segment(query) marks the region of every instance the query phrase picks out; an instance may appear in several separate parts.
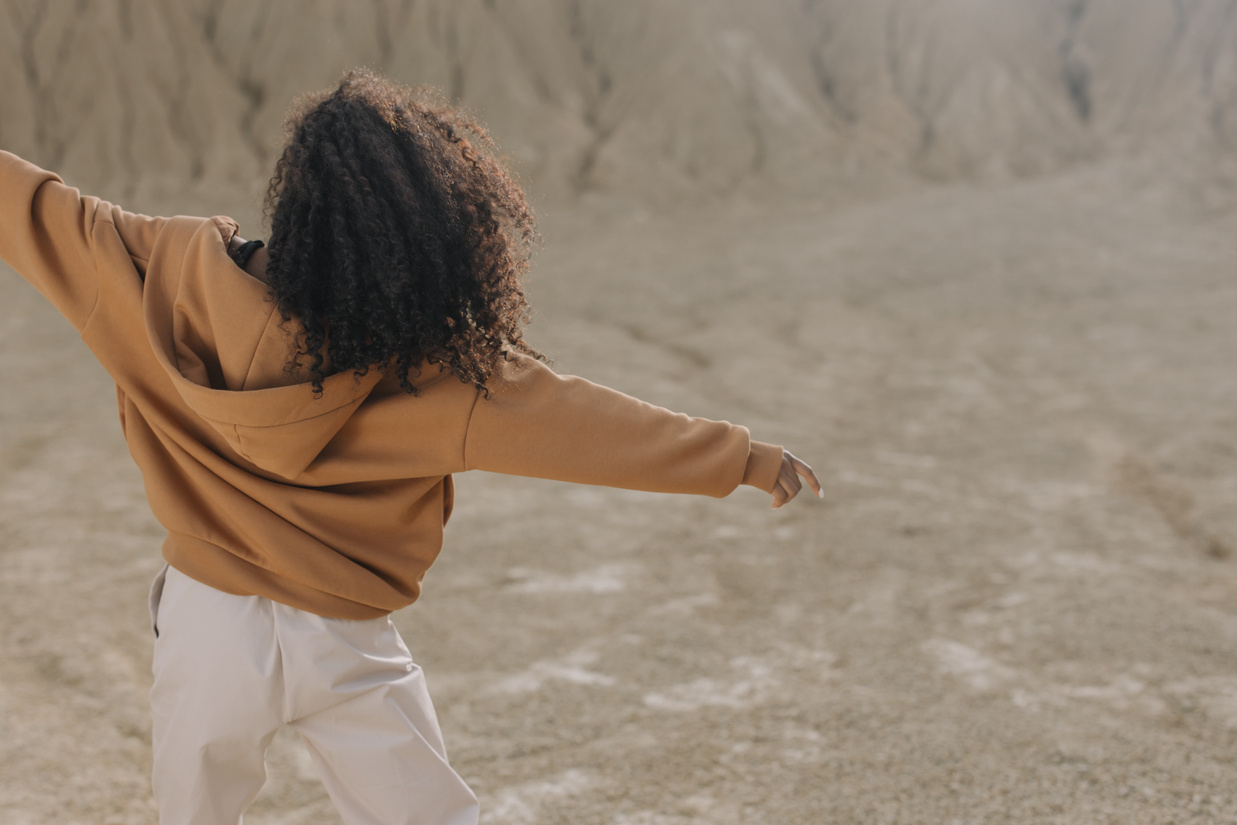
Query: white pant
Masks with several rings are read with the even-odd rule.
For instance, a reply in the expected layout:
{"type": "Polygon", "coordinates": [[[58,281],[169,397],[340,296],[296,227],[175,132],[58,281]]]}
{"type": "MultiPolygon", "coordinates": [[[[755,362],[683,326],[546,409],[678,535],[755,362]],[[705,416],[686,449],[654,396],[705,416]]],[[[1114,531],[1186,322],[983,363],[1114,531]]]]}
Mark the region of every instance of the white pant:
{"type": "Polygon", "coordinates": [[[168,567],[151,586],[151,611],[157,634],[153,664],[153,783],[161,825],[237,825],[265,781],[264,754],[278,728],[291,724],[304,740],[330,796],[347,825],[476,825],[479,814],[475,795],[448,764],[439,726],[423,678],[389,617],[360,622],[325,618],[259,597],[229,595],[198,582],[168,567]]]}

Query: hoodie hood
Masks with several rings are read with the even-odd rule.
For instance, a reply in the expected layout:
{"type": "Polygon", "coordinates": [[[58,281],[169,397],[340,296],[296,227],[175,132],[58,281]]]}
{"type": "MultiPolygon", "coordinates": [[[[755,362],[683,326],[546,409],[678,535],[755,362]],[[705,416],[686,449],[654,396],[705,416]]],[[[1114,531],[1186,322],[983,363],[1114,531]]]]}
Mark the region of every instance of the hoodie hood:
{"type": "Polygon", "coordinates": [[[290,481],[305,471],[348,421],[382,377],[377,369],[357,378],[351,371],[333,375],[324,380],[322,395],[316,397],[306,374],[287,369],[296,341],[295,330],[283,322],[266,285],[247,274],[229,258],[225,239],[235,232],[235,224],[223,219],[173,218],[164,233],[166,239],[181,235],[185,257],[180,266],[151,271],[143,290],[144,319],[155,355],[186,405],[215,429],[239,455],[263,470],[290,481]]]}

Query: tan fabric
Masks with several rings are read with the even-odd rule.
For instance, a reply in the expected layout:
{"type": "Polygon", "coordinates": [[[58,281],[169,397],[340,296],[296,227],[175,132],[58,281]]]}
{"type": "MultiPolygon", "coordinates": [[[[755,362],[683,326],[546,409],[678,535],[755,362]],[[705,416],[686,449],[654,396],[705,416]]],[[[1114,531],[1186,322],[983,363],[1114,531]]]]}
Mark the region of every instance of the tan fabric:
{"type": "Polygon", "coordinates": [[[530,358],[515,357],[503,364],[487,397],[433,366],[424,368],[415,398],[378,373],[331,375],[316,399],[303,376],[286,369],[293,342],[263,284],[232,264],[224,239],[236,226],[228,218],[148,218],[76,192],[53,175],[0,150],[0,257],[44,293],[75,327],[117,383],[122,423],[131,454],[142,470],[152,511],[169,532],[162,553],[175,568],[224,592],[262,597],[325,616],[365,620],[414,602],[425,572],[439,553],[453,495],[451,474],[474,469],[644,490],[725,496],[742,482],[772,492],[780,466],[781,448],[750,440],[746,428],[674,413],[578,378],[559,375],[530,358]]]}

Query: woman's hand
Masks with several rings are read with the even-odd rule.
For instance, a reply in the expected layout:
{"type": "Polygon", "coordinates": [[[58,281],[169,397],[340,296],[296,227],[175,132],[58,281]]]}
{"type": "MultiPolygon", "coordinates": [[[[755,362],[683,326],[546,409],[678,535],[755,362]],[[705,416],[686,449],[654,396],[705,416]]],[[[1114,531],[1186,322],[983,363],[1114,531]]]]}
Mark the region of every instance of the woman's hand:
{"type": "Polygon", "coordinates": [[[774,490],[772,507],[776,509],[784,505],[796,496],[802,487],[801,477],[806,481],[819,498],[823,498],[823,492],[820,483],[811,467],[784,449],[780,473],[774,490]]]}

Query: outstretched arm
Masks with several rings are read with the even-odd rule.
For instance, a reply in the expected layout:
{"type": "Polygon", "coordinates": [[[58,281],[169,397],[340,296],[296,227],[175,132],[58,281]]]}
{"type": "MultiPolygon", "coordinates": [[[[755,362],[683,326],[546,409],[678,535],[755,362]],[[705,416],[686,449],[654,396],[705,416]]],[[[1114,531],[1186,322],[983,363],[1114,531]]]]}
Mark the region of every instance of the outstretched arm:
{"type": "Polygon", "coordinates": [[[477,399],[469,424],[463,458],[465,468],[649,491],[725,496],[742,483],[772,493],[776,486],[783,449],[752,440],[746,428],[675,413],[576,377],[558,375],[544,365],[523,355],[502,362],[490,382],[490,394],[477,399]]]}
{"type": "Polygon", "coordinates": [[[129,260],[136,273],[142,273],[163,220],[135,215],[93,197],[83,196],[77,190],[62,183],[59,177],[4,151],[0,151],[0,257],[48,298],[79,331],[86,324],[98,296],[100,258],[112,261],[129,260]]]}

